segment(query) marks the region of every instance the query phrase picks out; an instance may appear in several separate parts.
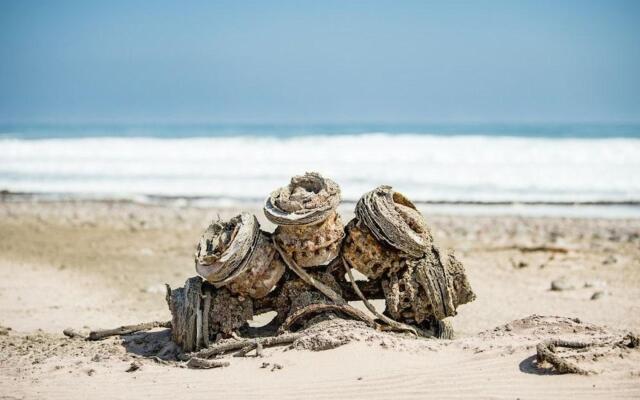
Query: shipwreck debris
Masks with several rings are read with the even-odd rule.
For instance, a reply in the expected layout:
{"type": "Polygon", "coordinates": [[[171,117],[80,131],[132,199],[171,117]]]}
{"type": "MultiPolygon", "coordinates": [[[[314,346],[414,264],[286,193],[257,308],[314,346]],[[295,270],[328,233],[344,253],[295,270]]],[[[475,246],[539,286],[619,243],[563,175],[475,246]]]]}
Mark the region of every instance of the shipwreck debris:
{"type": "MultiPolygon", "coordinates": [[[[347,225],[346,233],[336,209],[340,201],[340,188],[336,183],[314,172],[292,178],[289,185],[275,190],[265,201],[264,211],[267,218],[278,225],[274,234],[262,231],[256,218],[248,213],[241,213],[226,221],[219,220],[212,222],[200,239],[195,257],[196,270],[201,277],[189,278],[183,288],[168,290],[167,299],[172,315],[172,338],[186,353],[209,347],[220,338],[227,338],[248,329],[248,321],[260,313],[275,311],[277,316],[265,327],[279,333],[302,327],[317,315],[329,313],[345,318],[360,320],[375,328],[409,332],[415,335],[448,338],[453,336],[450,323],[442,320],[455,315],[458,306],[475,299],[462,265],[451,252],[443,252],[435,246],[425,219],[410,200],[388,186],[381,186],[363,195],[356,205],[356,217],[347,225]],[[370,299],[384,299],[386,307],[382,314],[371,304],[370,299]],[[368,277],[369,282],[355,282],[352,273],[352,267],[368,277]],[[371,314],[361,311],[347,302],[360,299],[371,314]]],[[[245,354],[252,348],[246,348],[239,353],[245,354]]]]}
{"type": "MultiPolygon", "coordinates": [[[[154,322],[91,332],[86,340],[96,340],[158,327],[171,327],[171,341],[177,346],[170,351],[189,368],[218,368],[229,364],[210,358],[229,353],[243,357],[255,350],[256,356],[261,356],[265,347],[291,344],[300,339],[305,329],[327,319],[337,318],[357,320],[363,326],[375,329],[408,332],[414,335],[449,339],[454,336],[449,317],[454,316],[458,306],[475,299],[462,265],[451,252],[443,252],[435,245],[426,221],[412,202],[389,186],[381,186],[363,195],[356,205],[355,218],[344,228],[337,208],[340,202],[340,188],[335,182],[315,172],[292,178],[289,185],[276,190],[265,200],[264,211],[267,218],[278,226],[273,234],[262,230],[255,216],[243,212],[229,219],[213,221],[201,235],[194,258],[197,276],[187,279],[183,287],[172,289],[167,285],[166,300],[173,319],[168,322],[154,322]],[[248,323],[255,315],[275,311],[274,319],[262,328],[251,328],[248,323]],[[370,303],[372,299],[384,300],[385,310],[381,313],[370,303]],[[365,275],[369,281],[355,281],[352,268],[365,275]],[[351,305],[349,301],[362,301],[369,313],[351,305]]],[[[70,337],[82,337],[70,329],[64,333],[70,337]]]]}

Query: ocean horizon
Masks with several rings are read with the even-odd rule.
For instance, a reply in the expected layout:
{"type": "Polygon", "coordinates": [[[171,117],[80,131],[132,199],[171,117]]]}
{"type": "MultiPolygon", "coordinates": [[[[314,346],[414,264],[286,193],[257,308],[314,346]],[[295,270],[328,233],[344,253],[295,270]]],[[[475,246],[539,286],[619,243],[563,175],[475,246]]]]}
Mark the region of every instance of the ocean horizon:
{"type": "Polygon", "coordinates": [[[0,123],[0,139],[38,139],[100,137],[133,137],[180,138],[245,136],[268,137],[333,136],[378,134],[401,135],[468,136],[555,138],[589,138],[593,139],[616,138],[631,138],[640,139],[640,122],[527,122],[523,123],[505,122],[420,123],[242,123],[170,122],[124,122],[14,123],[0,123]]]}

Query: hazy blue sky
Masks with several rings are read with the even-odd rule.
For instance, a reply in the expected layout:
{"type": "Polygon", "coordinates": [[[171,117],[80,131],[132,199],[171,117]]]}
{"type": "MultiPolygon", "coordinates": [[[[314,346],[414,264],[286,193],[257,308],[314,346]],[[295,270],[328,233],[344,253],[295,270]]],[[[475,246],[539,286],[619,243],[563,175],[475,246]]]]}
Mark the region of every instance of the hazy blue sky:
{"type": "Polygon", "coordinates": [[[312,122],[381,121],[386,122],[465,121],[579,121],[640,120],[640,1],[491,1],[453,2],[402,1],[354,2],[338,1],[280,2],[48,1],[4,1],[0,1],[0,121],[112,121],[312,122]]]}

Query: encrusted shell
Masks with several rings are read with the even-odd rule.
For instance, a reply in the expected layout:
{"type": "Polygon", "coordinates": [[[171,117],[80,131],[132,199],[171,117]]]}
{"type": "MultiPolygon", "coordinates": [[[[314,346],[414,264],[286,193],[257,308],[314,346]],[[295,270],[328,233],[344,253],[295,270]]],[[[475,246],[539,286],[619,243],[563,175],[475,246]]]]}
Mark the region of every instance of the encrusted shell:
{"type": "Polygon", "coordinates": [[[338,213],[334,211],[326,218],[318,224],[310,225],[284,225],[277,228],[274,234],[274,239],[289,257],[293,259],[300,267],[309,267],[326,265],[338,256],[340,249],[341,242],[344,236],[344,228],[340,217],[338,213]]]}
{"type": "Polygon", "coordinates": [[[276,251],[268,234],[260,231],[256,217],[244,212],[226,221],[217,221],[212,223],[202,236],[196,254],[196,271],[204,278],[218,288],[225,286],[233,293],[254,298],[260,298],[266,296],[282,276],[285,270],[285,266],[276,251]]]}
{"type": "Polygon", "coordinates": [[[278,225],[305,225],[318,223],[328,217],[338,205],[340,201],[340,188],[334,181],[325,178],[314,172],[308,172],[301,176],[294,176],[291,180],[289,185],[276,190],[266,199],[264,210],[266,217],[272,222],[278,225]]]}
{"type": "Polygon", "coordinates": [[[427,250],[432,243],[432,237],[424,219],[413,203],[400,193],[395,191],[389,186],[380,186],[372,191],[365,193],[357,203],[355,212],[358,219],[368,228],[378,241],[383,242],[415,258],[421,257],[427,250]]]}
{"type": "Polygon", "coordinates": [[[353,219],[345,228],[346,235],[342,249],[342,256],[347,260],[350,265],[370,279],[378,279],[386,273],[396,271],[403,267],[406,255],[394,248],[384,243],[379,242],[371,233],[372,232],[357,219],[353,219]]]}

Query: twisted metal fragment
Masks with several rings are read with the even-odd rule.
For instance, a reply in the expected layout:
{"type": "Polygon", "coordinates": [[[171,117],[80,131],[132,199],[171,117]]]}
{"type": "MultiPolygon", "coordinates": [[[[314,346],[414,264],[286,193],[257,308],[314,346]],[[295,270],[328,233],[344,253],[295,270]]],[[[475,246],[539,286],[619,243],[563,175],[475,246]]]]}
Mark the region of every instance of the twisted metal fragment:
{"type": "Polygon", "coordinates": [[[289,259],[280,247],[276,244],[276,248],[280,253],[286,264],[306,283],[315,288],[330,299],[346,313],[361,320],[371,326],[376,326],[372,319],[346,302],[342,297],[331,288],[315,279],[303,269],[296,265],[295,261],[289,259]]]}
{"type": "Polygon", "coordinates": [[[343,257],[343,264],[348,276],[353,289],[358,295],[365,305],[369,311],[373,313],[376,317],[383,321],[388,325],[393,328],[400,331],[406,331],[418,336],[418,332],[416,328],[399,322],[392,319],[378,312],[375,308],[362,293],[356,283],[350,268],[347,261],[343,257]]]}
{"type": "Polygon", "coordinates": [[[341,296],[328,286],[323,283],[318,281],[296,264],[293,260],[289,259],[282,248],[276,243],[275,247],[289,268],[293,271],[306,283],[311,286],[315,288],[330,299],[337,304],[346,304],[346,302],[341,296]]]}
{"type": "Polygon", "coordinates": [[[280,333],[290,330],[292,326],[293,326],[301,320],[306,320],[309,316],[329,311],[340,312],[364,322],[371,327],[375,327],[376,325],[372,318],[371,318],[356,308],[342,304],[311,304],[305,307],[304,307],[289,315],[279,329],[280,333]]]}
{"type": "Polygon", "coordinates": [[[575,349],[582,349],[595,345],[591,343],[574,342],[562,340],[547,340],[540,343],[536,346],[537,356],[537,361],[541,363],[546,361],[550,364],[560,373],[573,373],[583,375],[593,374],[593,371],[585,370],[570,362],[562,358],[555,353],[555,347],[563,347],[575,349]]]}

